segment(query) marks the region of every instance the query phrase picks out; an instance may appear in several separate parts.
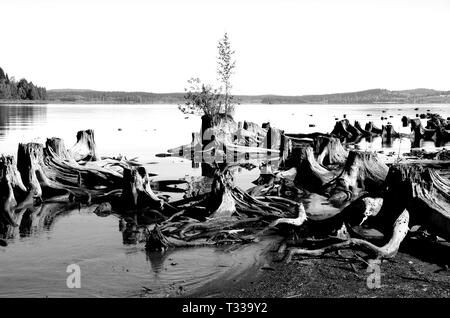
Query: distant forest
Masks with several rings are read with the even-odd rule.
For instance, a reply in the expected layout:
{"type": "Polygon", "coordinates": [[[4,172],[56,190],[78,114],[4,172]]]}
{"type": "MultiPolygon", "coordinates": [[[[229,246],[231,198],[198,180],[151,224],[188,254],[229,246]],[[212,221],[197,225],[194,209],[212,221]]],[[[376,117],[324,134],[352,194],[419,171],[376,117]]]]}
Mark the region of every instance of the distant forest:
{"type": "MultiPolygon", "coordinates": [[[[43,87],[39,87],[23,78],[17,82],[13,77],[9,77],[0,66],[0,101],[15,101],[19,102],[42,101],[50,103],[87,103],[110,104],[184,104],[184,93],[160,93],[138,92],[104,91],[99,91],[84,89],[61,89],[47,90],[43,87]]],[[[356,92],[319,95],[288,96],[276,95],[236,95],[235,100],[241,104],[379,104],[383,103],[410,104],[443,103],[450,103],[450,91],[442,91],[420,88],[408,90],[393,91],[385,89],[374,89],[356,92]]]]}
{"type": "Polygon", "coordinates": [[[16,83],[14,77],[9,77],[0,66],[0,100],[47,100],[47,93],[46,88],[37,86],[30,82],[29,83],[26,79],[22,79],[16,83]]]}
{"type": "MultiPolygon", "coordinates": [[[[390,103],[407,104],[442,103],[450,103],[450,91],[441,91],[421,88],[417,89],[397,91],[392,91],[384,89],[375,89],[349,93],[344,93],[320,95],[286,96],[276,95],[258,95],[254,96],[246,95],[239,95],[235,96],[237,101],[242,104],[371,104],[390,103]]],[[[113,104],[117,103],[134,104],[180,104],[184,102],[184,93],[167,93],[163,94],[143,92],[113,92],[88,90],[58,89],[58,90],[48,90],[48,101],[58,103],[100,103],[105,104],[109,103],[113,104]]]]}
{"type": "Polygon", "coordinates": [[[76,89],[57,89],[48,91],[48,97],[49,101],[53,101],[65,103],[94,103],[109,104],[107,103],[116,104],[118,103],[123,104],[177,104],[183,102],[184,98],[184,93],[171,93],[163,94],[144,92],[131,92],[109,91],[100,91],[76,89]]]}

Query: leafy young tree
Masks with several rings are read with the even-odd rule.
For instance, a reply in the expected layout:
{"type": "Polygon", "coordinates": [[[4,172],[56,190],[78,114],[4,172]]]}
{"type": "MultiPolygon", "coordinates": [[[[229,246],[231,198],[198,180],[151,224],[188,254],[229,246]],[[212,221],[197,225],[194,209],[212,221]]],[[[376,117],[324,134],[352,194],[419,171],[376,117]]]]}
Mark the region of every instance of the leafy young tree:
{"type": "Polygon", "coordinates": [[[230,92],[232,87],[230,79],[235,67],[235,62],[232,58],[234,52],[231,48],[227,33],[225,33],[223,39],[219,40],[218,46],[217,69],[217,73],[219,76],[219,80],[222,84],[220,88],[215,88],[211,85],[203,84],[199,78],[191,78],[188,82],[188,86],[185,90],[184,98],[185,102],[183,105],[179,105],[179,109],[186,114],[197,114],[210,116],[214,124],[218,123],[219,118],[223,117],[223,115],[231,116],[234,109],[233,97],[230,92]]]}
{"type": "Polygon", "coordinates": [[[219,89],[214,88],[210,85],[204,84],[201,82],[199,78],[191,78],[188,82],[188,86],[185,90],[185,97],[184,95],[185,102],[183,105],[179,105],[179,109],[185,114],[189,114],[206,115],[211,117],[214,123],[216,122],[219,116],[222,111],[222,95],[219,89]]]}
{"type": "Polygon", "coordinates": [[[235,62],[233,59],[233,55],[235,52],[232,48],[226,31],[224,35],[217,45],[219,55],[217,59],[217,73],[221,82],[223,86],[224,92],[224,103],[225,113],[228,114],[232,113],[234,110],[233,97],[230,93],[232,87],[230,79],[233,73],[235,66],[235,62]]]}

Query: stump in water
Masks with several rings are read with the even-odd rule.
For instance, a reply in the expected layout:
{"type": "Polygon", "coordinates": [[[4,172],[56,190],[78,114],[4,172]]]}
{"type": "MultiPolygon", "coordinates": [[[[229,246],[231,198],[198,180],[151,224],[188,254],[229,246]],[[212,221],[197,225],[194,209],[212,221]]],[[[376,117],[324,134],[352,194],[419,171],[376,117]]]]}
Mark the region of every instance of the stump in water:
{"type": "Polygon", "coordinates": [[[61,138],[54,137],[52,138],[47,139],[46,143],[46,147],[49,152],[50,152],[52,156],[57,157],[62,160],[70,161],[75,162],[74,158],[69,152],[66,148],[64,142],[61,138]]]}
{"type": "Polygon", "coordinates": [[[377,127],[376,127],[372,121],[369,121],[365,126],[365,130],[375,134],[377,135],[381,135],[383,130],[377,127]]]}
{"type": "Polygon", "coordinates": [[[317,161],[321,165],[325,166],[334,165],[341,165],[345,164],[348,156],[348,152],[343,147],[339,139],[335,137],[320,136],[315,139],[318,154],[317,161]]]}
{"type": "MultiPolygon", "coordinates": [[[[14,194],[11,180],[12,178],[10,170],[8,168],[7,162],[0,161],[0,229],[3,233],[3,228],[9,225],[16,225],[13,219],[13,215],[14,208],[17,204],[14,194]]],[[[4,156],[2,159],[6,159],[4,156]]]]}
{"type": "Polygon", "coordinates": [[[342,172],[335,180],[334,186],[330,190],[330,201],[336,205],[340,205],[347,201],[352,200],[359,195],[362,190],[367,191],[379,191],[388,173],[388,168],[384,163],[380,161],[376,153],[372,152],[358,151],[354,150],[349,153],[347,161],[342,172]]]}
{"type": "Polygon", "coordinates": [[[411,131],[413,131],[414,137],[414,141],[416,142],[420,140],[420,139],[431,140],[436,140],[438,136],[437,131],[438,129],[434,128],[430,129],[428,128],[424,128],[420,120],[421,119],[414,119],[410,121],[411,127],[411,131]]]}
{"type": "Polygon", "coordinates": [[[94,136],[94,132],[91,128],[87,130],[79,131],[76,136],[77,140],[76,144],[70,149],[70,153],[72,157],[73,157],[75,161],[97,161],[98,159],[96,150],[96,146],[94,136]]]}
{"type": "Polygon", "coordinates": [[[423,167],[419,164],[410,164],[406,163],[392,166],[386,179],[386,192],[384,196],[384,203],[380,215],[386,218],[393,214],[390,220],[401,212],[405,208],[410,212],[411,218],[411,226],[416,225],[420,225],[426,228],[434,234],[448,240],[450,239],[450,182],[440,176],[435,169],[423,167]]]}
{"type": "Polygon", "coordinates": [[[376,133],[362,128],[361,123],[360,125],[359,121],[355,121],[354,126],[360,133],[361,134],[365,137],[370,137],[376,135],[376,133]]]}
{"type": "Polygon", "coordinates": [[[382,132],[381,134],[383,143],[391,143],[392,139],[401,137],[400,136],[400,134],[394,130],[393,126],[391,124],[387,124],[385,127],[383,124],[382,128],[382,132]]]}
{"type": "Polygon", "coordinates": [[[351,139],[356,139],[363,134],[357,129],[357,128],[350,124],[350,121],[348,119],[344,119],[346,130],[351,134],[353,138],[351,139]]]}
{"type": "Polygon", "coordinates": [[[354,136],[347,130],[347,120],[343,119],[345,120],[340,120],[336,122],[334,127],[331,133],[332,135],[336,136],[341,139],[350,139],[354,136]]]}
{"type": "Polygon", "coordinates": [[[221,173],[216,171],[213,182],[212,186],[211,197],[214,199],[210,201],[209,208],[212,212],[209,216],[213,218],[220,217],[230,217],[236,212],[236,208],[235,201],[233,197],[230,189],[233,183],[233,180],[230,172],[221,173]]]}
{"type": "Polygon", "coordinates": [[[43,170],[44,164],[43,155],[43,145],[38,143],[30,143],[24,144],[20,143],[18,147],[17,167],[22,177],[22,179],[29,193],[36,197],[42,197],[42,189],[41,184],[49,185],[48,179],[43,170]]]}
{"type": "Polygon", "coordinates": [[[349,154],[343,173],[339,178],[344,179],[349,188],[352,187],[360,187],[364,190],[371,191],[377,191],[383,183],[388,173],[388,167],[379,158],[375,152],[352,150],[349,154]]]}
{"type": "Polygon", "coordinates": [[[439,141],[443,141],[445,142],[450,140],[450,131],[449,129],[445,129],[442,125],[441,127],[436,128],[436,139],[439,141]]]}
{"type": "Polygon", "coordinates": [[[15,158],[12,156],[8,156],[0,155],[0,171],[2,171],[2,175],[10,184],[13,191],[14,200],[18,205],[22,202],[27,198],[28,194],[27,189],[24,184],[20,173],[17,169],[17,164],[15,158]]]}
{"type": "Polygon", "coordinates": [[[404,127],[407,127],[410,123],[411,119],[409,117],[405,116],[404,115],[401,119],[403,128],[404,127]]]}
{"type": "Polygon", "coordinates": [[[148,233],[146,250],[158,250],[170,247],[190,247],[210,245],[249,242],[254,240],[260,232],[263,225],[262,221],[266,222],[281,218],[291,218],[298,215],[298,203],[288,199],[275,196],[270,196],[259,198],[252,197],[247,193],[233,185],[233,179],[227,166],[223,171],[216,170],[211,190],[212,191],[199,200],[195,200],[191,205],[184,205],[183,209],[173,215],[148,233]]]}
{"type": "Polygon", "coordinates": [[[155,195],[150,185],[150,181],[145,167],[138,167],[136,168],[124,169],[122,191],[120,203],[124,209],[137,209],[147,207],[152,207],[158,209],[162,209],[163,201],[155,195]]]}
{"type": "Polygon", "coordinates": [[[335,173],[326,169],[318,163],[314,157],[313,149],[310,147],[295,148],[292,154],[297,162],[296,161],[297,174],[295,178],[295,182],[299,184],[306,189],[313,192],[322,192],[324,185],[328,184],[328,183],[335,178],[335,173]]]}
{"type": "Polygon", "coordinates": [[[87,198],[101,197],[111,191],[120,189],[122,185],[122,176],[114,170],[100,167],[79,165],[71,158],[70,154],[66,152],[62,140],[58,138],[53,138],[47,140],[45,149],[42,144],[35,143],[19,144],[17,165],[27,190],[35,197],[40,197],[44,194],[45,198],[69,192],[76,196],[87,198]]]}

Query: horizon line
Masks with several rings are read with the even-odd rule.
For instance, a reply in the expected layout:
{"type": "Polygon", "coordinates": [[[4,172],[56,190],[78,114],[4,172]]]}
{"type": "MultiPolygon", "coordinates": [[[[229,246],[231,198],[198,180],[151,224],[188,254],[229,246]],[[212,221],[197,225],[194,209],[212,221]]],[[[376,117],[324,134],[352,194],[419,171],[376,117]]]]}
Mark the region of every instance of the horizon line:
{"type": "MultiPolygon", "coordinates": [[[[315,96],[331,95],[342,94],[351,94],[364,92],[378,90],[384,90],[392,92],[400,92],[420,90],[428,90],[438,92],[450,92],[450,90],[441,90],[430,88],[417,87],[417,88],[396,90],[384,88],[373,88],[354,91],[327,93],[306,94],[296,95],[287,95],[270,93],[256,94],[232,94],[235,96],[251,96],[255,97],[260,96],[269,96],[292,97],[315,96]]],[[[137,93],[154,94],[161,95],[180,94],[184,94],[184,92],[162,92],[140,91],[114,90],[102,90],[83,88],[52,88],[46,90],[49,91],[86,91],[97,92],[120,93],[137,93]]]]}

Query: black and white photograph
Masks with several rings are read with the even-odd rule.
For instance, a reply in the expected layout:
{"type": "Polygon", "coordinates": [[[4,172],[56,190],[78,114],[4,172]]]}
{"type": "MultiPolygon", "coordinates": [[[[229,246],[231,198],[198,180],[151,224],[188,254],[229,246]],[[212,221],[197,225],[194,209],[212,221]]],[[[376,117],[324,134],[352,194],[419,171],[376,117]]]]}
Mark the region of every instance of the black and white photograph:
{"type": "Polygon", "coordinates": [[[290,299],[294,305],[306,299],[383,299],[450,298],[450,0],[52,0],[0,0],[0,298],[137,298],[157,304],[164,297],[177,302],[164,304],[173,313],[274,313],[281,305],[272,299],[290,299]]]}

